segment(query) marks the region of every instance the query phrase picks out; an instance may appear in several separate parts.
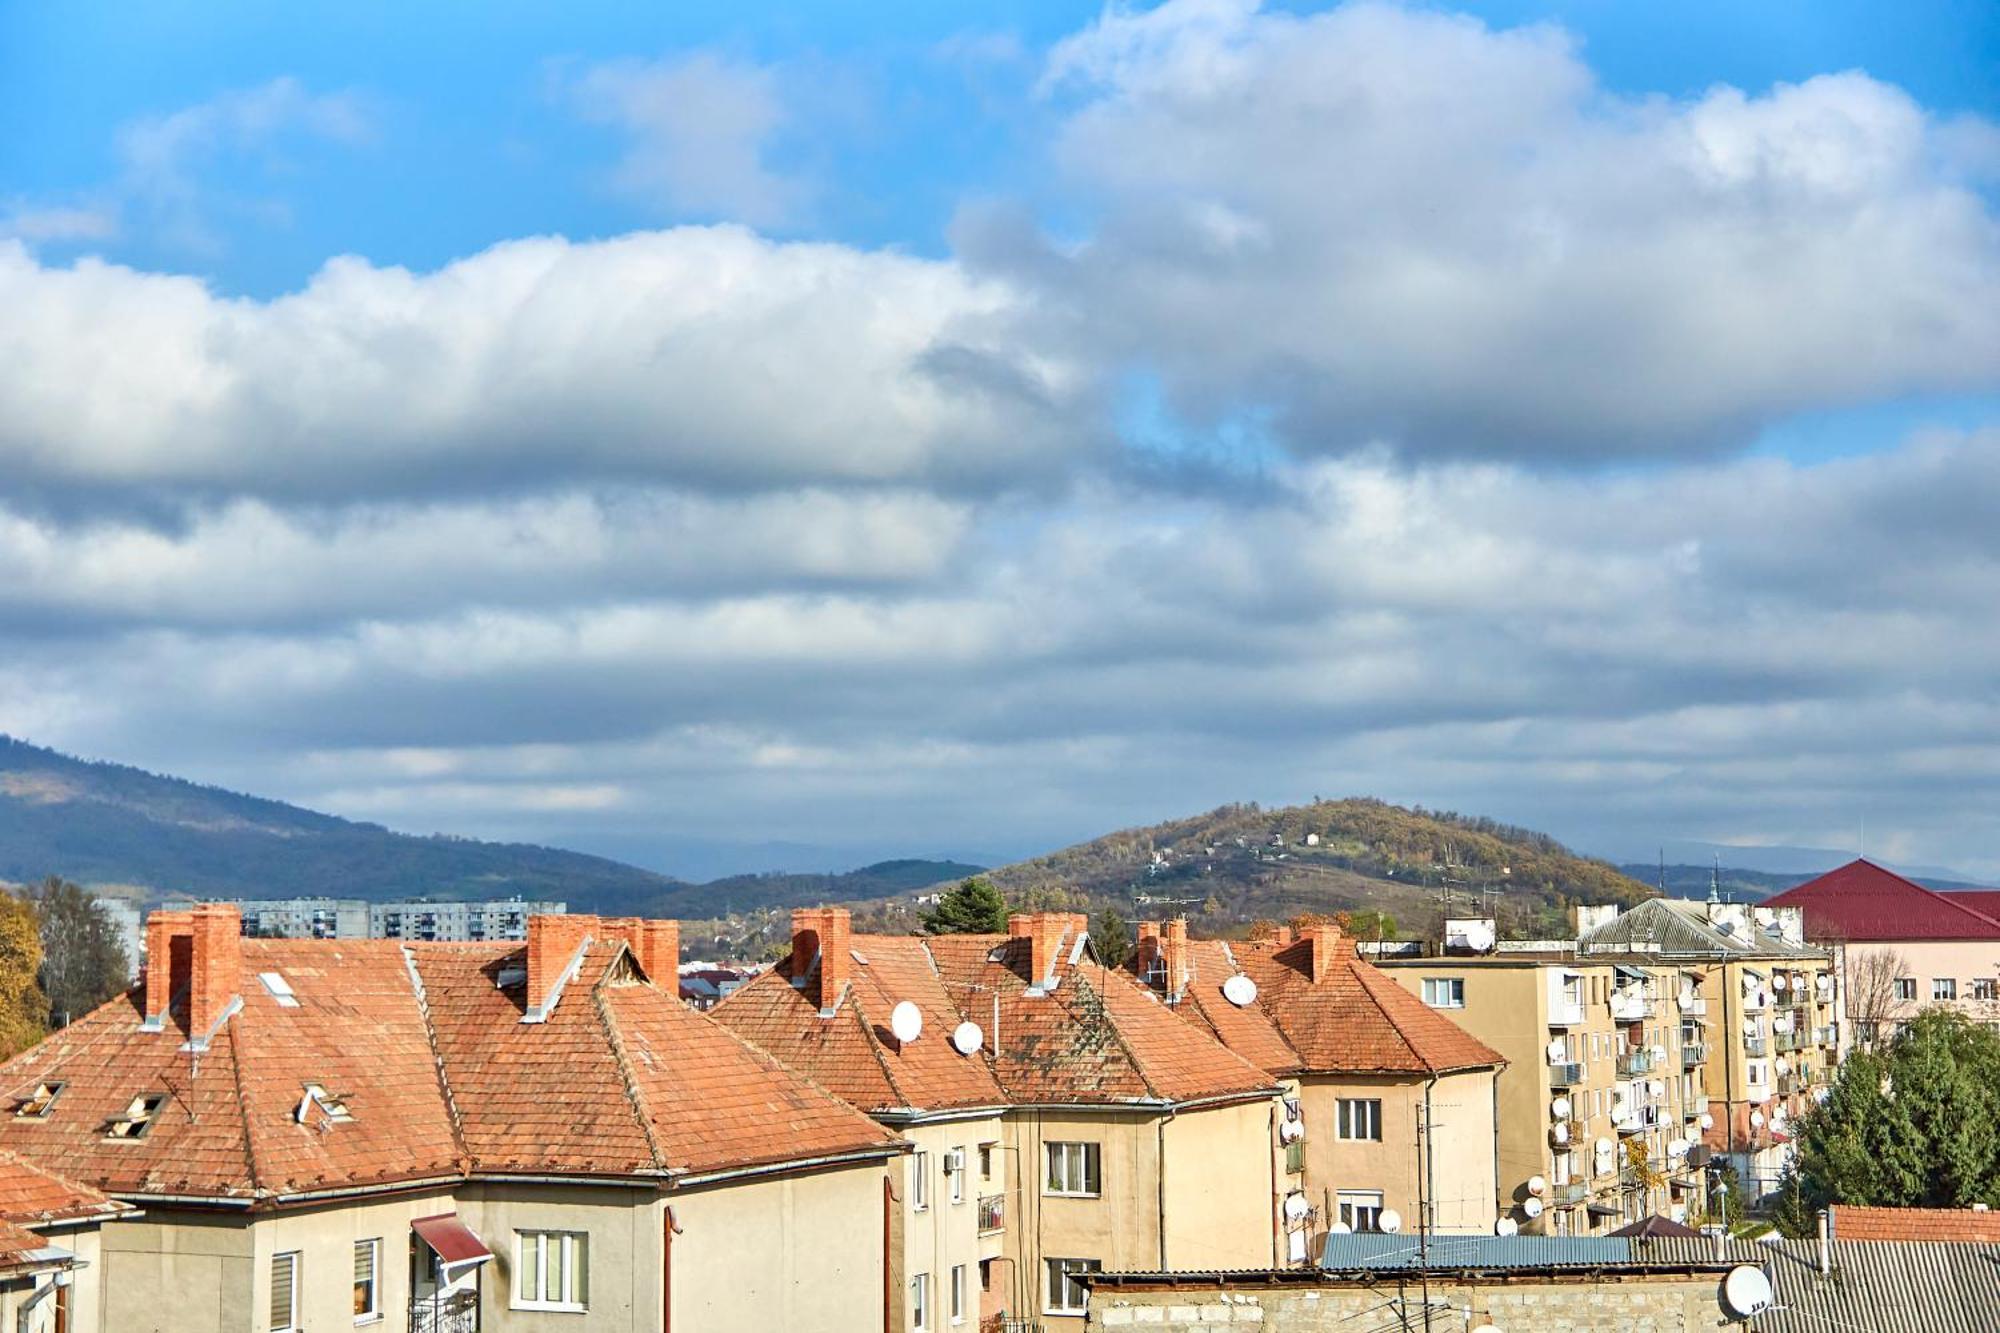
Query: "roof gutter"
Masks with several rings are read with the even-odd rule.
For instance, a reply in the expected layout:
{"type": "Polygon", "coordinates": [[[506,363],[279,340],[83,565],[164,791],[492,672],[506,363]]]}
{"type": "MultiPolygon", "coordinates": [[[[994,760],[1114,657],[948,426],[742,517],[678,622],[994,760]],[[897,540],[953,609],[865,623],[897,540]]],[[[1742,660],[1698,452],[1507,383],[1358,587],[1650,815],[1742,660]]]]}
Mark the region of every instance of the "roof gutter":
{"type": "Polygon", "coordinates": [[[670,1183],[674,1189],[760,1176],[783,1174],[822,1167],[874,1161],[911,1152],[913,1145],[900,1143],[845,1153],[798,1159],[728,1170],[674,1176],[670,1183]]]}

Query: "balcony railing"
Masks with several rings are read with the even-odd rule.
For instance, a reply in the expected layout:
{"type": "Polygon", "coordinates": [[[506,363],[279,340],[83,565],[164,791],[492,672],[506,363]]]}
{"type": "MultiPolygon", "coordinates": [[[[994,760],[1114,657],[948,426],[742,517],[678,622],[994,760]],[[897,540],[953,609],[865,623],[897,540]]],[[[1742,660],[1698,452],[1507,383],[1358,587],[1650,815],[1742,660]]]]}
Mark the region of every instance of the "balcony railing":
{"type": "Polygon", "coordinates": [[[1302,1173],[1305,1169],[1305,1145],[1302,1140],[1292,1142],[1285,1145],[1285,1168],[1288,1173],[1302,1173]]]}
{"type": "Polygon", "coordinates": [[[1651,1001],[1644,994],[1624,994],[1613,992],[1609,1002],[1610,1012],[1614,1020],[1622,1022],[1642,1020],[1648,1016],[1651,1010],[1651,1001]]]}
{"type": "Polygon", "coordinates": [[[1806,1036],[1803,1032],[1795,1030],[1787,1032],[1777,1032],[1773,1034],[1772,1043],[1774,1049],[1780,1052],[1796,1051],[1809,1044],[1806,1036]]]}
{"type": "Polygon", "coordinates": [[[1551,1063],[1550,1068],[1550,1080],[1553,1087],[1572,1087],[1584,1082],[1583,1066],[1579,1063],[1551,1063]]]}
{"type": "Polygon", "coordinates": [[[412,1333],[479,1333],[480,1317],[478,1291],[461,1291],[448,1294],[413,1298],[409,1308],[409,1328],[412,1333]]]}
{"type": "Polygon", "coordinates": [[[1557,1205],[1567,1205],[1582,1202],[1589,1197],[1589,1187],[1586,1182],[1574,1181],[1551,1186],[1551,1197],[1557,1205]]]}
{"type": "Polygon", "coordinates": [[[1759,1037],[1747,1037],[1742,1040],[1745,1055],[1752,1057],[1763,1057],[1767,1052],[1767,1044],[1766,1039],[1759,1037]]]}
{"type": "Polygon", "coordinates": [[[1616,1062],[1617,1072],[1622,1077],[1629,1077],[1651,1073],[1656,1066],[1649,1049],[1634,1049],[1618,1056],[1616,1062]]]}
{"type": "MultiPolygon", "coordinates": [[[[978,1201],[978,1213],[977,1222],[978,1230],[982,1233],[998,1232],[1004,1229],[1004,1195],[981,1196],[978,1201]]],[[[1288,1145],[1288,1170],[1291,1150],[1302,1148],[1302,1144],[1288,1145]]]]}
{"type": "Polygon", "coordinates": [[[1551,1002],[1548,1022],[1550,1027],[1563,1027],[1580,1025],[1584,1022],[1583,1006],[1579,1003],[1551,1002]]]}
{"type": "Polygon", "coordinates": [[[1706,1062],[1707,1054],[1707,1048],[1705,1044],[1699,1043],[1684,1043],[1682,1047],[1682,1069],[1689,1070],[1700,1067],[1706,1062]]]}

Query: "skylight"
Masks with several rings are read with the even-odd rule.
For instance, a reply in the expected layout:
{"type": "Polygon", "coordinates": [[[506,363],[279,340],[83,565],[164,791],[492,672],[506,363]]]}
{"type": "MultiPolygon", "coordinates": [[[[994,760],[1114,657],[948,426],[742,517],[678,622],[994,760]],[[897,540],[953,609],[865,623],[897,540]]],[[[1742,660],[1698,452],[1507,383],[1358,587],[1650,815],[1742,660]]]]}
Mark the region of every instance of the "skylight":
{"type": "Polygon", "coordinates": [[[278,1005],[285,1008],[299,1008],[300,1003],[291,985],[279,972],[263,972],[258,975],[264,987],[278,1005]]]}
{"type": "Polygon", "coordinates": [[[39,1083],[30,1096],[18,1106],[15,1113],[18,1118],[46,1119],[66,1085],[59,1081],[39,1083]]]}
{"type": "Polygon", "coordinates": [[[318,1106],[328,1122],[351,1122],[353,1116],[347,1105],[346,1095],[329,1093],[321,1083],[310,1082],[305,1085],[303,1094],[294,1116],[301,1125],[308,1123],[313,1107],[318,1106]]]}
{"type": "Polygon", "coordinates": [[[134,1141],[145,1137],[153,1126],[158,1111],[165,1101],[165,1094],[144,1094],[133,1099],[122,1116],[113,1120],[108,1128],[106,1137],[113,1140],[134,1141]]]}

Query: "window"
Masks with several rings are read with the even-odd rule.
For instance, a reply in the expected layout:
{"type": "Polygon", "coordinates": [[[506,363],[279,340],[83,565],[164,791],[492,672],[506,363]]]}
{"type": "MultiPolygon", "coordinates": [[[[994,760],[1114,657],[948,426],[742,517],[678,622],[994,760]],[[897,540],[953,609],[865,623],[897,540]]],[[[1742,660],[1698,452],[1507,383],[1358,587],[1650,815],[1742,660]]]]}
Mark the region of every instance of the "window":
{"type": "Polygon", "coordinates": [[[261,972],[259,977],[265,989],[280,1008],[296,1008],[300,1007],[296,994],[286,978],[276,972],[261,972]]]}
{"type": "Polygon", "coordinates": [[[2000,1000],[2000,981],[1993,978],[1975,978],[1972,984],[1972,998],[1977,1001],[1993,1001],[2000,1000]]]}
{"type": "Polygon", "coordinates": [[[1054,1314],[1082,1314],[1087,1309],[1087,1292],[1083,1284],[1077,1281],[1075,1275],[1101,1271],[1101,1262],[1091,1259],[1051,1258],[1045,1260],[1046,1278],[1046,1295],[1044,1312],[1054,1314]]]}
{"type": "Polygon", "coordinates": [[[1766,1084],[1766,1067],[1762,1061],[1750,1061],[1747,1065],[1747,1082],[1753,1086],[1760,1086],[1766,1084]]]}
{"type": "Polygon", "coordinates": [[[1381,1101],[1377,1099],[1343,1099],[1337,1102],[1337,1139],[1378,1141],[1382,1139],[1381,1117],[1381,1101]]]}
{"type": "Polygon", "coordinates": [[[46,1119],[66,1085],[60,1081],[39,1083],[33,1091],[17,1108],[15,1114],[20,1118],[46,1119]]]}
{"type": "Polygon", "coordinates": [[[587,1236],[583,1233],[556,1231],[516,1231],[516,1255],[515,1308],[582,1311],[587,1308],[587,1236]]]}
{"type": "Polygon", "coordinates": [[[1051,1142],[1046,1145],[1048,1167],[1045,1193],[1055,1195],[1073,1195],[1096,1196],[1101,1192],[1099,1143],[1093,1142],[1051,1142]]]}
{"type": "Polygon", "coordinates": [[[946,1168],[950,1184],[950,1201],[954,1204],[962,1204],[966,1199],[965,1180],[967,1159],[965,1149],[961,1147],[950,1150],[946,1160],[946,1168]]]}
{"type": "Polygon", "coordinates": [[[965,1264],[957,1264],[950,1270],[949,1315],[951,1323],[956,1324],[964,1322],[966,1315],[967,1293],[967,1270],[965,1264]]]}
{"type": "Polygon", "coordinates": [[[354,1242],[353,1313],[355,1323],[371,1322],[381,1318],[378,1278],[380,1239],[369,1239],[354,1242]]]}
{"type": "Polygon", "coordinates": [[[1955,1001],[1957,997],[1957,984],[1955,978],[1934,978],[1932,985],[1932,1001],[1955,1001]]]}
{"type": "Polygon", "coordinates": [[[1894,980],[1894,998],[1899,1001],[1914,1001],[1916,997],[1916,983],[1913,977],[1899,977],[1894,980]]]}
{"type": "Polygon", "coordinates": [[[1422,1000],[1428,1005],[1435,1008],[1464,1008],[1464,979],[1456,977],[1427,977],[1422,980],[1422,1000]]]}
{"type": "Polygon", "coordinates": [[[294,1333],[299,1329],[298,1316],[298,1272],[300,1255],[297,1251],[275,1254],[272,1258],[269,1327],[272,1333],[294,1333]]]}
{"type": "Polygon", "coordinates": [[[931,1329],[930,1275],[926,1273],[919,1273],[910,1282],[912,1306],[912,1327],[917,1331],[927,1330],[931,1329]]]}
{"type": "Polygon", "coordinates": [[[304,1085],[304,1090],[300,1101],[295,1109],[295,1119],[301,1124],[312,1124],[312,1112],[316,1106],[329,1122],[347,1122],[353,1119],[344,1094],[330,1094],[322,1084],[310,1082],[304,1085]]]}
{"type": "Polygon", "coordinates": [[[1384,1206],[1382,1192],[1354,1191],[1341,1191],[1337,1197],[1339,1221],[1355,1232],[1374,1232],[1379,1230],[1379,1219],[1384,1206]]]}
{"type": "Polygon", "coordinates": [[[113,1140],[134,1141],[144,1138],[150,1130],[158,1111],[165,1101],[165,1094],[147,1094],[134,1098],[122,1116],[113,1120],[108,1128],[106,1137],[113,1140]]]}
{"type": "Polygon", "coordinates": [[[978,1150],[979,1171],[983,1180],[991,1180],[993,1176],[994,1159],[997,1145],[989,1142],[980,1144],[978,1150]]]}
{"type": "Polygon", "coordinates": [[[913,1210],[921,1211],[928,1208],[930,1200],[929,1183],[929,1152],[919,1151],[912,1154],[910,1161],[910,1199],[913,1210]]]}

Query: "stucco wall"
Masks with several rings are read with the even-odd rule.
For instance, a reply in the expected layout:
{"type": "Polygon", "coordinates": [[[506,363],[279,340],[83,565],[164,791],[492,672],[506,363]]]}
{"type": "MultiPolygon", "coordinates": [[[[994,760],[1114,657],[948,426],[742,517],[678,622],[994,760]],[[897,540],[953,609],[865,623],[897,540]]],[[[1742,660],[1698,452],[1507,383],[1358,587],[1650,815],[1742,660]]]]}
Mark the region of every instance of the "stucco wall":
{"type": "Polygon", "coordinates": [[[901,1214],[901,1250],[895,1287],[900,1303],[895,1329],[909,1328],[912,1311],[912,1283],[917,1274],[929,1274],[934,1328],[942,1328],[949,1324],[951,1269],[959,1264],[965,1267],[966,1319],[975,1320],[979,1312],[979,1259],[994,1246],[982,1247],[977,1226],[978,1202],[982,1193],[1000,1193],[1005,1176],[1005,1153],[995,1153],[994,1171],[998,1179],[983,1180],[979,1173],[979,1144],[1001,1140],[1001,1126],[997,1116],[974,1119],[905,1124],[895,1127],[925,1154],[929,1188],[929,1206],[918,1210],[912,1174],[918,1169],[915,1152],[896,1166],[901,1214]],[[962,1180],[962,1202],[952,1202],[953,1181],[943,1170],[948,1152],[961,1148],[967,1165],[962,1180]]]}
{"type": "Polygon", "coordinates": [[[175,1216],[157,1209],[137,1221],[108,1224],[101,1234],[104,1333],[251,1333],[264,1327],[261,1315],[252,1323],[257,1290],[268,1291],[255,1274],[253,1229],[240,1217],[175,1216]]]}
{"type": "MultiPolygon", "coordinates": [[[[1717,1298],[1718,1283],[1715,1274],[1696,1274],[1686,1278],[1564,1283],[1528,1282],[1471,1287],[1433,1281],[1430,1289],[1435,1327],[1476,1332],[1483,1326],[1548,1333],[1694,1333],[1726,1327],[1717,1298]]],[[[1411,1316],[1409,1327],[1422,1327],[1422,1291],[1414,1283],[1403,1290],[1388,1282],[1364,1287],[1325,1286],[1302,1290],[1195,1289],[1149,1292],[1109,1290],[1093,1294],[1089,1328],[1142,1330],[1146,1333],[1219,1333],[1223,1330],[1270,1333],[1346,1333],[1357,1328],[1397,1327],[1398,1302],[1411,1316]]]]}
{"type": "Polygon", "coordinates": [[[1260,1101],[1182,1113],[1162,1126],[1166,1153],[1163,1173],[1166,1224],[1165,1253],[1169,1269],[1230,1269],[1270,1265],[1275,1261],[1271,1154],[1274,1102],[1260,1101]]]}

